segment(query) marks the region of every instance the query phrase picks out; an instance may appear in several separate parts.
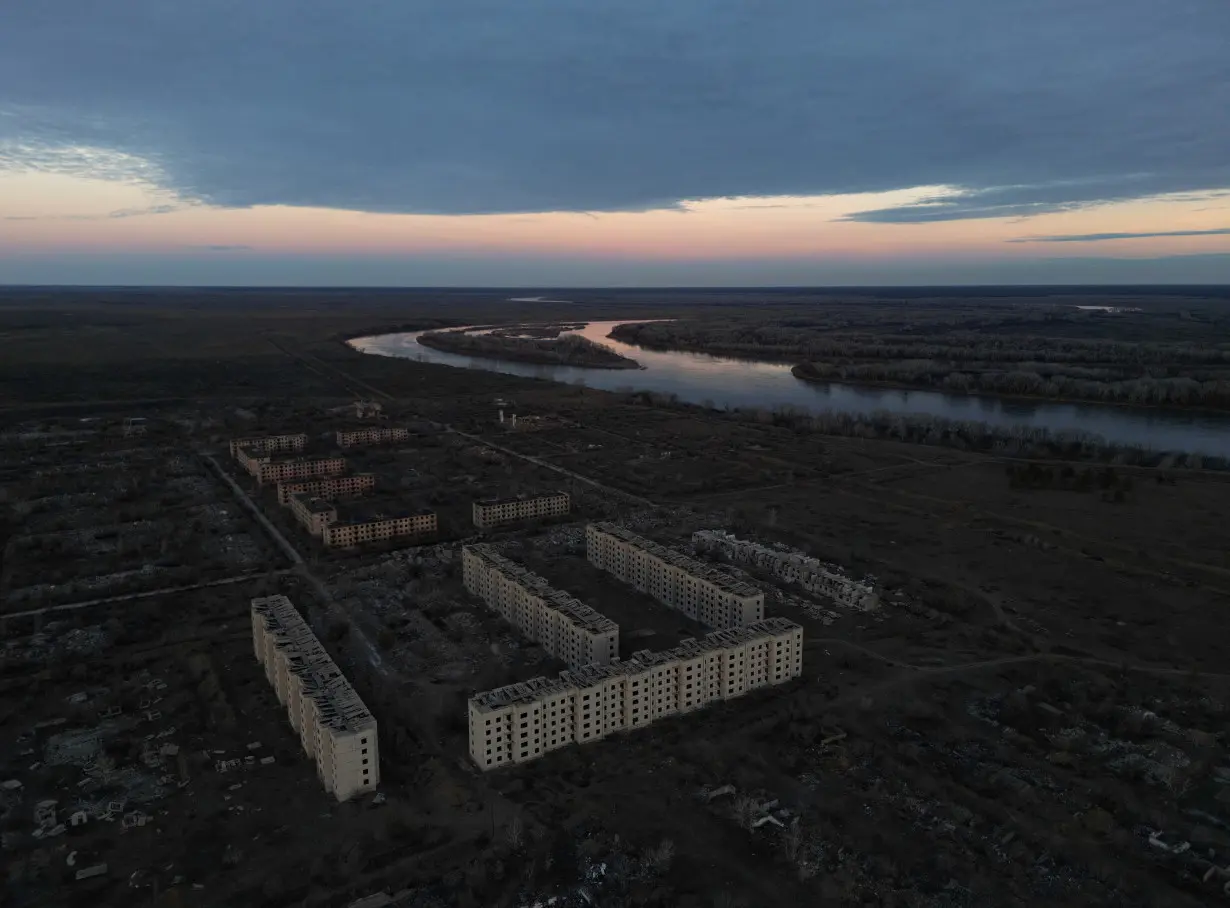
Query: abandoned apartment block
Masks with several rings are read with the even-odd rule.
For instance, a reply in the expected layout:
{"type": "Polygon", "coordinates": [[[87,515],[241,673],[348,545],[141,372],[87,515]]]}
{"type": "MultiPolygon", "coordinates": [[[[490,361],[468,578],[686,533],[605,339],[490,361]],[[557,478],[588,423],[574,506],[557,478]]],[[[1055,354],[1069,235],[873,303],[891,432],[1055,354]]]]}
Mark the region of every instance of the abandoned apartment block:
{"type": "Polygon", "coordinates": [[[615,623],[565,592],[554,589],[541,577],[495,552],[490,546],[481,544],[462,547],[463,581],[466,589],[515,626],[528,638],[541,644],[547,652],[574,667],[593,664],[604,665],[618,658],[619,630],[615,623]]]}
{"type": "Polygon", "coordinates": [[[363,427],[354,429],[336,431],[336,443],[341,448],[392,443],[407,440],[410,436],[409,429],[400,427],[363,427]]]}
{"type": "Polygon", "coordinates": [[[246,449],[252,453],[259,454],[291,453],[304,450],[307,442],[307,435],[303,433],[269,436],[239,438],[230,440],[230,452],[232,457],[238,457],[238,453],[241,448],[246,449]]]}
{"type": "Polygon", "coordinates": [[[311,535],[319,537],[326,547],[344,547],[405,537],[418,537],[435,533],[438,527],[436,514],[429,510],[413,510],[397,504],[363,499],[336,502],[306,494],[297,494],[290,497],[290,507],[293,514],[311,535]]]}
{"type": "Polygon", "coordinates": [[[298,457],[274,461],[267,455],[253,455],[241,448],[238,457],[240,464],[262,485],[306,478],[328,476],[344,473],[347,467],[345,459],[340,456],[314,457],[298,457]]]}
{"type": "Polygon", "coordinates": [[[690,712],[713,702],[733,699],[764,686],[784,683],[802,674],[803,628],[785,619],[777,617],[715,632],[699,640],[686,639],[671,651],[635,653],[629,661],[582,667],[561,673],[557,679],[538,678],[483,693],[469,699],[468,712],[470,755],[479,769],[488,770],[532,760],[571,743],[591,743],[618,731],[644,726],[671,715],[690,712]]]}
{"type": "Polygon", "coordinates": [[[279,595],[251,600],[251,613],[254,651],[299,737],[306,754],[315,760],[318,775],[326,790],[342,801],[375,788],[379,782],[379,756],[376,720],[286,596],[279,595]]]}
{"type": "Polygon", "coordinates": [[[867,580],[855,580],[847,576],[841,568],[789,549],[771,547],[747,540],[742,540],[722,530],[703,530],[693,533],[692,540],[697,549],[718,553],[734,561],[744,562],[769,571],[785,582],[796,583],[809,592],[826,596],[842,604],[864,611],[872,611],[879,607],[879,596],[873,583],[867,580]]]}
{"type": "Polygon", "coordinates": [[[528,519],[561,516],[568,514],[570,510],[570,496],[565,492],[559,491],[543,495],[535,496],[527,495],[505,498],[480,500],[473,503],[473,522],[478,529],[488,529],[504,524],[528,519]]]}
{"type": "Polygon", "coordinates": [[[289,506],[292,495],[304,494],[327,500],[350,497],[358,497],[375,489],[375,476],[369,472],[337,476],[332,476],[319,479],[279,482],[277,488],[279,505],[289,506]]]}
{"type": "Polygon", "coordinates": [[[586,526],[587,559],[596,567],[612,574],[622,581],[709,627],[718,628],[742,627],[764,619],[764,594],[749,584],[738,581],[711,567],[613,524],[598,523],[586,526]]]}

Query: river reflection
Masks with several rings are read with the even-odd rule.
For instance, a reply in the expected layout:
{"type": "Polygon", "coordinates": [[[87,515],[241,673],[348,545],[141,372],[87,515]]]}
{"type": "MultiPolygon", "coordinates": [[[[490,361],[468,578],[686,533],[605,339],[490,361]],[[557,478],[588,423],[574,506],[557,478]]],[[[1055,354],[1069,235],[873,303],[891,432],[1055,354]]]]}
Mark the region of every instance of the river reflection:
{"type": "Polygon", "coordinates": [[[649,351],[606,337],[620,321],[589,322],[579,333],[641,363],[642,370],[611,370],[522,363],[474,357],[441,351],[416,343],[421,331],[351,339],[350,345],[361,352],[570,383],[611,391],[644,390],[676,395],[682,401],[719,407],[792,407],[813,412],[873,413],[877,411],[983,422],[995,426],[1024,426],[1045,428],[1052,432],[1080,431],[1097,434],[1113,443],[1144,446],[1157,450],[1197,452],[1215,456],[1230,456],[1230,416],[1213,413],[1084,404],[1038,402],[926,391],[871,388],[839,383],[815,384],[794,378],[787,364],[737,360],[697,353],[649,351]]]}

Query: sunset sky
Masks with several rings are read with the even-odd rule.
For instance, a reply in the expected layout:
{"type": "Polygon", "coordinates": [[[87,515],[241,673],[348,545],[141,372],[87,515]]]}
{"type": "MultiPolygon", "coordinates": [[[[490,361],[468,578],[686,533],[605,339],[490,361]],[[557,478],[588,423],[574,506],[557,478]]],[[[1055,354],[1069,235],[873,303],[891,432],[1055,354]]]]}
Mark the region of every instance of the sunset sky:
{"type": "Polygon", "coordinates": [[[0,33],[0,283],[518,285],[1230,282],[1230,6],[1218,0],[1022,0],[1011,5],[969,0],[795,0],[773,4],[711,0],[454,0],[448,3],[381,0],[195,0],[191,3],[69,0],[8,8],[0,33]]]}

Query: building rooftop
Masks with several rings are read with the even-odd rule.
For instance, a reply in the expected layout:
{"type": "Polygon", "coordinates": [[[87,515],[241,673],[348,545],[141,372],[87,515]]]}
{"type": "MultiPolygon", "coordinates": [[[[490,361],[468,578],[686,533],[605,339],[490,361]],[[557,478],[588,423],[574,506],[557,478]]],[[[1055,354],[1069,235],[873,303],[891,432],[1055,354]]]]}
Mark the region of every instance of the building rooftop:
{"type": "Polygon", "coordinates": [[[568,493],[561,490],[555,490],[538,493],[522,493],[515,496],[496,498],[480,499],[476,503],[482,506],[490,506],[534,500],[544,498],[567,497],[568,493]]]}
{"type": "Polygon", "coordinates": [[[638,674],[652,668],[680,660],[692,659],[704,652],[719,651],[749,642],[772,637],[795,630],[802,630],[801,626],[787,619],[775,617],[750,624],[744,627],[714,632],[698,641],[690,638],[683,640],[676,648],[655,652],[647,650],[638,651],[627,661],[616,660],[606,665],[591,664],[564,671],[555,680],[541,677],[513,684],[475,695],[469,702],[480,712],[488,712],[511,705],[533,703],[553,694],[590,687],[610,679],[638,674]]]}
{"type": "Polygon", "coordinates": [[[595,529],[619,539],[673,566],[677,567],[696,579],[703,580],[724,591],[740,597],[749,597],[761,595],[761,591],[750,584],[735,579],[711,566],[645,538],[615,524],[603,522],[592,524],[595,529]]]}
{"type": "Polygon", "coordinates": [[[564,619],[574,626],[596,634],[619,631],[616,623],[569,594],[554,588],[543,578],[500,554],[487,544],[475,544],[465,548],[484,560],[489,566],[520,586],[534,593],[564,619]]]}
{"type": "Polygon", "coordinates": [[[408,427],[399,423],[391,424],[386,421],[374,422],[370,420],[350,419],[345,419],[334,423],[332,428],[337,432],[389,432],[397,430],[410,431],[408,427]]]}
{"type": "Polygon", "coordinates": [[[361,472],[357,473],[342,473],[323,476],[312,476],[280,481],[278,485],[289,489],[298,486],[304,486],[316,483],[331,482],[352,479],[369,478],[375,481],[375,474],[368,472],[361,472]]]}
{"type": "Polygon", "coordinates": [[[534,702],[552,694],[564,692],[575,687],[562,677],[553,679],[540,677],[509,685],[479,694],[471,699],[471,703],[481,711],[489,711],[510,705],[534,702]]]}
{"type": "Polygon", "coordinates": [[[362,498],[354,498],[331,503],[337,507],[340,525],[346,526],[434,514],[433,509],[414,506],[396,499],[362,498]]]}
{"type": "Polygon", "coordinates": [[[267,632],[274,637],[277,648],[287,655],[288,669],[300,679],[303,696],[311,698],[316,705],[320,722],[337,731],[357,732],[376,727],[376,720],[288,598],[283,594],[251,600],[252,613],[263,621],[267,632]]]}
{"type": "Polygon", "coordinates": [[[291,496],[301,506],[313,513],[330,513],[335,511],[334,502],[305,493],[297,493],[291,496]]]}
{"type": "Polygon", "coordinates": [[[340,460],[344,460],[343,455],[337,453],[321,452],[319,453],[302,453],[287,457],[280,457],[268,460],[267,463],[272,466],[276,466],[301,463],[340,460]]]}

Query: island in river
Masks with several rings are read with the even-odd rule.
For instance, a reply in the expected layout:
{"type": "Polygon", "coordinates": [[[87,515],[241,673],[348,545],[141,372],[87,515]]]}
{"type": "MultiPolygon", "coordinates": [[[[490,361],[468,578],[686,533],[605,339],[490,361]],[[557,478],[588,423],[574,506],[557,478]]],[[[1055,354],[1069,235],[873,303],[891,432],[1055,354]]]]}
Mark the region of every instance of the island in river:
{"type": "Polygon", "coordinates": [[[576,334],[560,334],[557,329],[551,337],[551,331],[534,328],[519,328],[517,335],[506,329],[478,333],[471,329],[425,333],[418,337],[419,344],[447,352],[479,357],[531,363],[605,369],[637,369],[641,366],[634,360],[618,353],[610,347],[576,334]]]}

